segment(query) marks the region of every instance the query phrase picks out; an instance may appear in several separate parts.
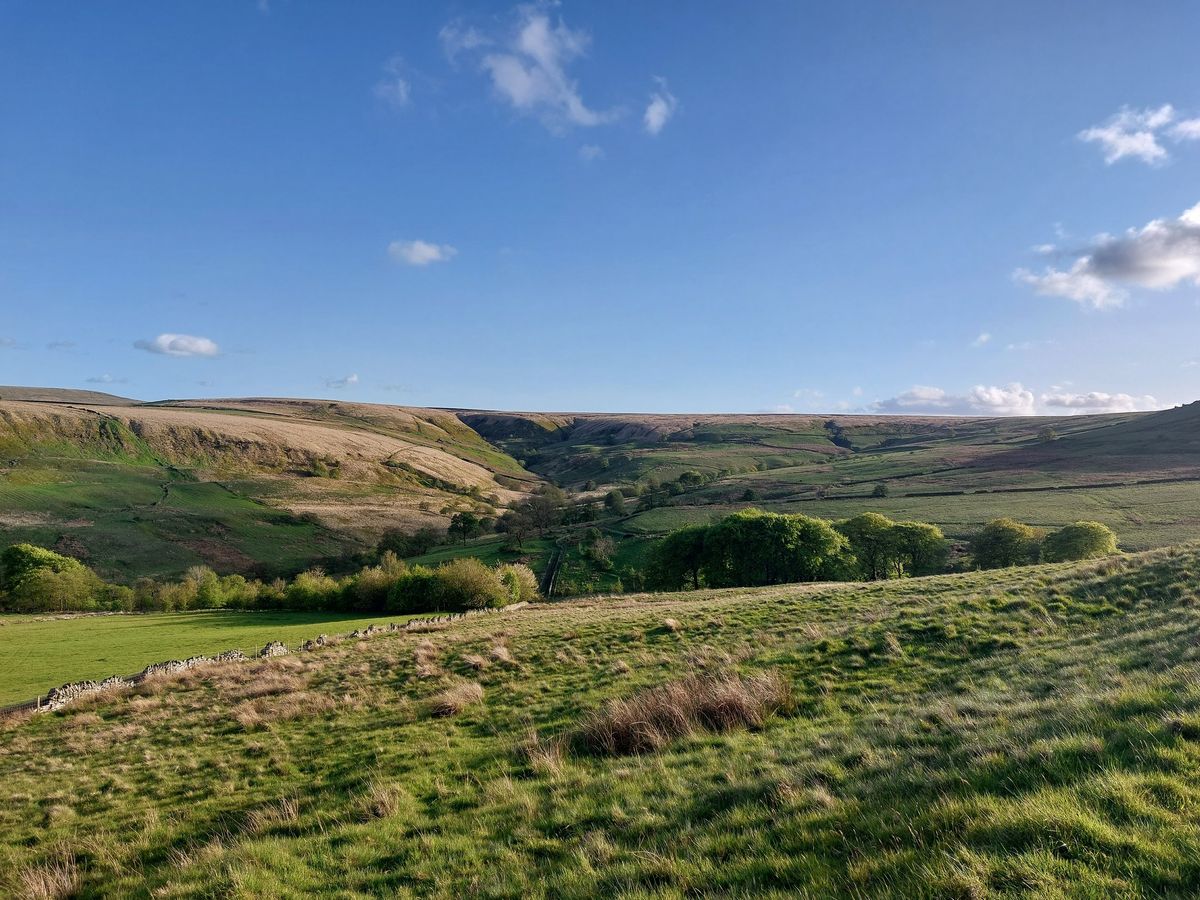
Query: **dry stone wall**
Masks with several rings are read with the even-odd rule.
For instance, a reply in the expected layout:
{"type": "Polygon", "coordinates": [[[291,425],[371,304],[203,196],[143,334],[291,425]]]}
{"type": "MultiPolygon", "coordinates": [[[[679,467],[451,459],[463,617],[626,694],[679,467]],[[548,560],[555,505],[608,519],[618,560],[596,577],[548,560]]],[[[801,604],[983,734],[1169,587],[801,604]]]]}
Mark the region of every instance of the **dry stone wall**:
{"type": "MultiPolygon", "coordinates": [[[[139,673],[129,676],[111,676],[100,681],[88,680],[65,684],[49,691],[47,695],[29,702],[0,709],[0,715],[9,715],[25,711],[55,711],[83,697],[136,685],[149,678],[182,672],[199,666],[248,661],[248,657],[240,650],[234,649],[212,656],[197,656],[182,660],[169,660],[149,665],[139,673]]],[[[527,606],[525,601],[497,609],[474,610],[406,621],[403,625],[393,621],[385,627],[373,623],[364,629],[357,629],[342,637],[353,639],[363,639],[387,633],[420,631],[473,617],[515,611],[527,606]]],[[[255,656],[261,659],[285,655],[291,652],[284,642],[274,640],[268,642],[255,656]]],[[[309,652],[334,643],[336,639],[323,633],[298,645],[297,650],[309,652]]]]}

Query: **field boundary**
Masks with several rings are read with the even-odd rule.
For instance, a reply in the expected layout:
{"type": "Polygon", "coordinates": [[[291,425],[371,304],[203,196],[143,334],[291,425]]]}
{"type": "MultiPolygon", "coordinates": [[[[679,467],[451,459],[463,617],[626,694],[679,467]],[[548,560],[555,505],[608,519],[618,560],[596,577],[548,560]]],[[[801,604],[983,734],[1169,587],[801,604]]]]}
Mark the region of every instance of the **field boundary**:
{"type": "Polygon", "coordinates": [[[271,640],[250,656],[239,649],[227,650],[212,656],[196,656],[181,660],[174,659],[150,664],[138,673],[127,675],[112,675],[100,680],[86,680],[64,684],[30,700],[0,707],[0,719],[14,717],[26,713],[53,712],[81,698],[137,685],[156,676],[181,672],[200,666],[241,662],[316,650],[342,640],[367,638],[382,634],[420,631],[426,629],[484,615],[514,612],[529,605],[523,601],[502,607],[473,610],[409,620],[404,623],[388,622],[386,627],[372,624],[365,628],[331,636],[324,634],[298,642],[292,648],[284,641],[271,640]]]}

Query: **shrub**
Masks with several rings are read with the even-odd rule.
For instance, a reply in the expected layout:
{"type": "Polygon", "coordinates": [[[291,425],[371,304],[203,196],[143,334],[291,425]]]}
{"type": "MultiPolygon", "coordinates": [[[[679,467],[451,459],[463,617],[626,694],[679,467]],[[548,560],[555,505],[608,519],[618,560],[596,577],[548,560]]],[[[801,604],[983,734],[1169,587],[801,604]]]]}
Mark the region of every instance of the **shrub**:
{"type": "Polygon", "coordinates": [[[528,566],[521,564],[509,564],[498,567],[497,572],[511,603],[532,601],[540,598],[538,580],[534,573],[528,566]]]}
{"type": "Polygon", "coordinates": [[[20,543],[9,546],[0,556],[0,589],[11,592],[26,578],[35,572],[46,571],[57,573],[76,571],[86,568],[79,561],[44,548],[28,543],[20,543]]]}
{"type": "Polygon", "coordinates": [[[285,589],[285,600],[289,606],[299,609],[330,609],[339,597],[340,586],[337,580],[325,574],[323,570],[317,568],[300,573],[285,589]]]}
{"type": "Polygon", "coordinates": [[[433,570],[425,566],[417,565],[410,568],[399,576],[388,592],[386,606],[388,611],[404,613],[439,610],[438,602],[437,579],[433,570]]]}
{"type": "Polygon", "coordinates": [[[493,608],[501,607],[509,603],[508,596],[497,572],[475,558],[459,558],[443,564],[435,571],[438,608],[455,610],[493,608]]]}
{"type": "Polygon", "coordinates": [[[579,742],[589,752],[615,755],[658,750],[672,740],[702,730],[726,732],[737,728],[760,728],[768,716],[788,706],[791,701],[790,687],[777,671],[772,670],[751,676],[728,674],[709,676],[692,676],[640,692],[628,698],[613,700],[586,721],[578,736],[579,742]]]}
{"type": "Polygon", "coordinates": [[[1090,559],[1111,555],[1117,551],[1117,539],[1115,533],[1107,526],[1098,522],[1079,521],[1066,526],[1048,535],[1042,543],[1042,558],[1048,562],[1057,562],[1090,559]]]}
{"type": "Polygon", "coordinates": [[[407,572],[407,565],[391,551],[385,551],[382,555],[379,565],[365,568],[347,582],[345,590],[346,607],[360,611],[382,611],[389,608],[389,598],[393,588],[407,572]]]}

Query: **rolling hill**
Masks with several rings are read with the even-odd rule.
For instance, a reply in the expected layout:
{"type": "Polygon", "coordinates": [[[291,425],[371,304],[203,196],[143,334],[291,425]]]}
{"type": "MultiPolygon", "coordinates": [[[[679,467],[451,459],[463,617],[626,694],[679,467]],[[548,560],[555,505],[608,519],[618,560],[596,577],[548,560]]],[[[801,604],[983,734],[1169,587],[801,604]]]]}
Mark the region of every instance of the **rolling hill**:
{"type": "Polygon", "coordinates": [[[522,611],[335,644],[304,654],[190,670],[0,729],[0,891],[13,896],[304,896],[336,891],[347,896],[624,897],[1150,897],[1191,895],[1200,874],[1200,693],[1196,676],[1200,552],[1191,547],[1091,562],[858,585],[809,585],[536,604],[522,611]]]}
{"type": "MultiPolygon", "coordinates": [[[[82,558],[113,579],[178,574],[193,564],[269,576],[336,561],[371,548],[386,530],[444,526],[455,511],[493,517],[547,481],[563,487],[577,500],[597,499],[616,486],[630,498],[626,514],[599,523],[630,560],[638,558],[647,539],[689,522],[705,521],[749,505],[839,519],[867,509],[936,523],[960,540],[990,518],[1007,515],[1050,528],[1083,518],[1106,521],[1132,550],[1190,540],[1200,523],[1200,405],[1153,413],[1047,418],[966,418],[863,415],[686,415],[539,413],[417,408],[321,400],[245,398],[140,402],[89,392],[0,387],[0,539],[35,541],[82,558]],[[683,476],[666,502],[651,508],[635,496],[683,476]]],[[[494,540],[441,551],[495,556],[499,543],[494,540]]],[[[601,587],[615,585],[615,571],[582,578],[601,587]]],[[[547,540],[529,560],[540,567],[554,550],[547,540]]],[[[571,531],[551,537],[571,545],[571,531]]]]}

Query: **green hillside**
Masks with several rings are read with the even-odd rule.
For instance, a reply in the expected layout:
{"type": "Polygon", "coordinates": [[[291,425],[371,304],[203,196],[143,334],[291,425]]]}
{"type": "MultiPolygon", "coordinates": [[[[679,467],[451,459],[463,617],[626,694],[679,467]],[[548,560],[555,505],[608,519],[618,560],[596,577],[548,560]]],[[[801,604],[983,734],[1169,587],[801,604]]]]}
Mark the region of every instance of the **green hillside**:
{"type": "Polygon", "coordinates": [[[540,604],[519,612],[147,683],[133,692],[7,725],[0,737],[0,775],[8,799],[0,808],[0,871],[5,893],[20,895],[52,881],[86,897],[300,896],[336,890],[346,896],[1156,897],[1189,895],[1200,875],[1200,692],[1196,676],[1200,551],[1192,546],[1108,560],[863,585],[802,586],[540,604]],[[627,735],[642,750],[630,755],[600,738],[627,735]]]}

